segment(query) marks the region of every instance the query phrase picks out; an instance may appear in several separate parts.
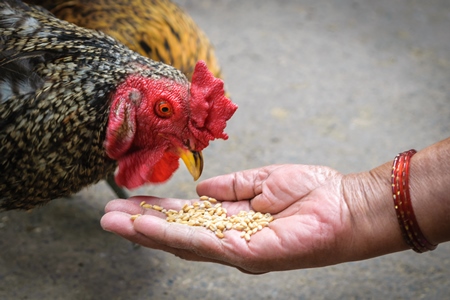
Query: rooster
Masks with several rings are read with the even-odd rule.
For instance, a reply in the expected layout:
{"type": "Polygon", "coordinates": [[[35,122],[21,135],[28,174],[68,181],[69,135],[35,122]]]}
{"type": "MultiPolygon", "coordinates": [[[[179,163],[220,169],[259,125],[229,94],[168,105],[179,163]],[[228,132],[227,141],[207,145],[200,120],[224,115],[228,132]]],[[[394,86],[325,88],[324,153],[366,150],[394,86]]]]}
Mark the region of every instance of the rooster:
{"type": "Polygon", "coordinates": [[[211,72],[217,77],[221,77],[221,71],[213,46],[205,34],[190,16],[174,3],[168,0],[65,0],[25,0],[25,2],[38,5],[48,10],[58,18],[75,24],[82,27],[99,30],[113,37],[131,49],[149,58],[169,64],[182,71],[190,81],[196,62],[200,60],[205,61],[211,72]]]}
{"type": "MultiPolygon", "coordinates": [[[[113,37],[131,49],[149,58],[169,64],[180,70],[191,80],[195,65],[198,60],[204,60],[212,73],[217,77],[221,77],[221,71],[215,55],[214,48],[205,34],[197,25],[192,18],[174,3],[169,0],[86,0],[24,0],[26,2],[48,10],[58,18],[68,21],[82,27],[99,30],[113,37]]],[[[108,184],[120,198],[127,198],[129,194],[115,184],[113,175],[109,175],[106,179],[108,184]]]]}
{"type": "Polygon", "coordinates": [[[38,8],[27,5],[18,0],[7,0],[0,3],[0,210],[19,209],[29,209],[59,197],[67,196],[112,174],[118,168],[115,178],[118,185],[131,189],[147,183],[157,183],[167,181],[178,167],[179,158],[183,159],[195,180],[199,177],[203,163],[201,152],[213,139],[229,137],[223,132],[227,122],[238,107],[224,96],[223,82],[212,75],[204,62],[197,62],[190,83],[182,72],[169,65],[143,57],[102,32],[83,28],[59,19],[38,8]]]}

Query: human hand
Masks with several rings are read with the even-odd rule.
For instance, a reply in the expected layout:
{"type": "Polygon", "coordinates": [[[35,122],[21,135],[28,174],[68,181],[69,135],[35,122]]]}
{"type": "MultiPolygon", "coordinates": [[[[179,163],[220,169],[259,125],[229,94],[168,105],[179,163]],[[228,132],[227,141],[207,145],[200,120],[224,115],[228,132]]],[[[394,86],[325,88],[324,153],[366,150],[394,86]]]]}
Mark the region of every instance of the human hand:
{"type": "MultiPolygon", "coordinates": [[[[246,273],[262,273],[272,271],[316,267],[369,258],[408,249],[408,245],[403,239],[393,204],[391,179],[392,163],[388,162],[367,172],[345,175],[327,167],[300,165],[274,165],[215,177],[199,183],[197,189],[198,195],[207,195],[223,201],[222,206],[228,210],[228,215],[236,214],[243,209],[271,213],[275,219],[269,226],[254,234],[249,242],[239,237],[240,233],[233,230],[225,232],[225,236],[222,240],[205,228],[165,222],[165,214],[151,210],[144,210],[140,205],[141,201],[179,210],[185,203],[191,203],[199,200],[164,199],[152,197],[135,197],[129,200],[112,200],[106,207],[106,213],[101,221],[103,228],[144,246],[169,252],[187,260],[215,262],[235,267],[246,273]],[[131,214],[145,213],[134,222],[130,220],[131,214]]],[[[418,222],[427,238],[435,244],[450,241],[450,223],[446,222],[450,211],[448,194],[450,142],[449,138],[418,152],[411,161],[410,183],[411,199],[418,222]]]]}
{"type": "Polygon", "coordinates": [[[233,230],[225,232],[225,238],[220,239],[207,229],[165,222],[165,214],[151,210],[144,210],[139,205],[141,201],[162,206],[166,208],[180,209],[186,202],[193,202],[197,200],[164,199],[152,197],[134,197],[128,200],[113,200],[106,207],[106,214],[102,220],[102,227],[143,246],[166,251],[188,260],[216,262],[236,267],[245,272],[262,273],[270,271],[322,266],[340,262],[344,258],[337,253],[343,250],[341,246],[349,237],[344,235],[351,227],[348,208],[343,200],[342,189],[342,181],[343,175],[327,167],[296,165],[274,165],[230,174],[205,180],[198,185],[197,192],[223,201],[221,205],[227,209],[229,215],[236,214],[241,210],[253,210],[272,214],[275,220],[267,227],[253,235],[249,243],[239,236],[239,232],[233,230]],[[145,213],[132,222],[129,215],[145,213]]]}

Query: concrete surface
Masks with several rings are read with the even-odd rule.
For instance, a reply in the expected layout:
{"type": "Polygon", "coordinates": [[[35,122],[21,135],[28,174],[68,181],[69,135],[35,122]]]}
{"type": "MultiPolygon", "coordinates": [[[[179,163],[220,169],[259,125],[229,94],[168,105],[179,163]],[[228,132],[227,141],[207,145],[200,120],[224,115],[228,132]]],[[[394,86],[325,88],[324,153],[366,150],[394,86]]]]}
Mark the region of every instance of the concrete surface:
{"type": "MultiPolygon", "coordinates": [[[[240,107],[228,127],[229,141],[214,142],[204,153],[206,166],[203,178],[232,171],[275,163],[325,164],[346,173],[367,170],[392,159],[398,152],[412,148],[420,149],[449,136],[450,101],[450,3],[445,0],[420,1],[416,0],[344,0],[340,1],[308,0],[270,1],[254,0],[238,1],[177,1],[189,11],[214,42],[226,77],[226,86],[240,107]]],[[[440,245],[436,251],[420,255],[409,251],[368,260],[323,268],[274,273],[257,276],[245,275],[232,268],[211,264],[186,262],[165,253],[142,248],[135,249],[130,243],[102,230],[99,225],[104,206],[113,196],[106,185],[102,183],[79,193],[71,199],[61,199],[31,213],[9,212],[0,214],[0,299],[444,299],[450,296],[450,243],[440,245]]],[[[133,193],[186,198],[196,197],[194,184],[184,167],[165,185],[138,190],[133,193]]]]}

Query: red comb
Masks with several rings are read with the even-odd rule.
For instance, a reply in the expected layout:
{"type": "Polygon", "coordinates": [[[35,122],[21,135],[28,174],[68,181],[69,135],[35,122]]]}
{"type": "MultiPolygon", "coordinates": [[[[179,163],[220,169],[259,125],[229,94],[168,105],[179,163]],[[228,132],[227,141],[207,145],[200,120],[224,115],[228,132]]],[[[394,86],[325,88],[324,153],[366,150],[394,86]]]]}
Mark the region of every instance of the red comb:
{"type": "Polygon", "coordinates": [[[226,121],[230,119],[238,107],[225,96],[224,85],[222,80],[214,77],[212,73],[208,70],[206,63],[200,60],[196,65],[193,73],[191,85],[191,120],[189,127],[194,136],[197,140],[193,150],[200,151],[209,145],[209,141],[220,138],[227,140],[228,135],[222,131],[226,128],[226,121]]]}

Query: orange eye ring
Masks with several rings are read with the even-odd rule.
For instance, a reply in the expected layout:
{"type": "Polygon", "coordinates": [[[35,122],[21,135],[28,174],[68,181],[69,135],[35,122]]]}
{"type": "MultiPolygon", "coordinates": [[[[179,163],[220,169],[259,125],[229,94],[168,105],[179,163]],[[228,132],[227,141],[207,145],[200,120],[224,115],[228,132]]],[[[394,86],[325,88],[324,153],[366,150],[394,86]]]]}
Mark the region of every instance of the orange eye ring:
{"type": "Polygon", "coordinates": [[[166,101],[160,101],[156,103],[155,108],[155,113],[160,117],[164,118],[168,118],[172,116],[173,115],[173,111],[172,107],[170,103],[166,101]]]}

